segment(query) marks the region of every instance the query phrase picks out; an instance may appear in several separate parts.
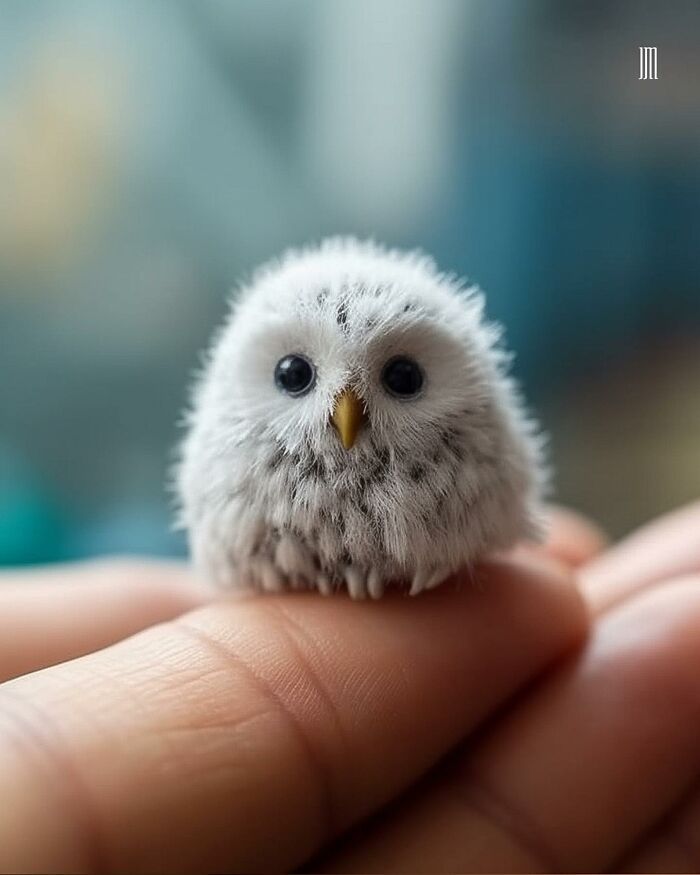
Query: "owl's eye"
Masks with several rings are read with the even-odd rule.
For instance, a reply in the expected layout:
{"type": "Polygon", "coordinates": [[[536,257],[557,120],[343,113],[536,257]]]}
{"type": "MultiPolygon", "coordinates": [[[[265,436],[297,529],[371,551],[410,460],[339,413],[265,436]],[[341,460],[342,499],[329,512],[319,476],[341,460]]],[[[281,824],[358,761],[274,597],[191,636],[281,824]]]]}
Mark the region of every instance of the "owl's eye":
{"type": "Polygon", "coordinates": [[[293,354],[282,357],[275,367],[274,377],[277,387],[289,395],[297,397],[305,394],[313,387],[316,375],[313,364],[303,356],[298,354],[293,354]]]}
{"type": "Polygon", "coordinates": [[[418,364],[412,359],[400,356],[391,359],[386,363],[382,371],[381,381],[387,391],[398,398],[407,399],[414,397],[420,392],[423,384],[423,374],[418,364]]]}

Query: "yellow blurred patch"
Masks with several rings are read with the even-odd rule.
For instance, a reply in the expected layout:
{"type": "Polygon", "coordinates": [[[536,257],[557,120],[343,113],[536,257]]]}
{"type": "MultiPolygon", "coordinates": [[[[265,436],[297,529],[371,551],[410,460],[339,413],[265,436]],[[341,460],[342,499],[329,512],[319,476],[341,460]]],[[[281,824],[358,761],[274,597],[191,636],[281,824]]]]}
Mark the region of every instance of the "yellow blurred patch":
{"type": "Polygon", "coordinates": [[[89,232],[108,201],[115,168],[115,136],[120,122],[123,88],[118,66],[102,54],[99,58],[73,42],[67,42],[38,52],[12,94],[6,94],[0,110],[0,183],[4,204],[0,216],[0,255],[3,271],[23,273],[58,268],[73,260],[89,239],[89,232]]]}

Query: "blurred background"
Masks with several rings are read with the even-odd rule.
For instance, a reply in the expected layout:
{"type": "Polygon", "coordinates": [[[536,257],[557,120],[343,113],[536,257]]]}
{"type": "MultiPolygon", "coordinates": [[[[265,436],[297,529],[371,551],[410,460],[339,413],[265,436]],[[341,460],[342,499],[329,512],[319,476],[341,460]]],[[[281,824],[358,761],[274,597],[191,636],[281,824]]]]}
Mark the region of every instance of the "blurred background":
{"type": "Polygon", "coordinates": [[[171,532],[167,474],[188,382],[232,287],[258,263],[287,247],[334,233],[351,233],[432,252],[442,267],[467,276],[487,291],[490,315],[504,322],[527,395],[550,435],[559,499],[593,515],[615,536],[700,492],[700,3],[627,0],[312,0],[3,0],[0,6],[0,564],[22,564],[113,552],[184,553],[183,541],[171,532]],[[658,81],[640,81],[639,45],[658,48],[658,81]]]}

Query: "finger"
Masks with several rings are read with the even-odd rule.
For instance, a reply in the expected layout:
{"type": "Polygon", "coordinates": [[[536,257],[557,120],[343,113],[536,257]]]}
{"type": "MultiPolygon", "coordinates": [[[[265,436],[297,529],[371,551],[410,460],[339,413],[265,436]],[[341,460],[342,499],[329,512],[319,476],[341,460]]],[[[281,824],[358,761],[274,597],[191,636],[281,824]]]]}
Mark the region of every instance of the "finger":
{"type": "Polygon", "coordinates": [[[202,603],[207,596],[204,590],[197,587],[183,564],[141,560],[112,560],[100,562],[73,563],[39,570],[0,573],[0,681],[85,654],[104,647],[155,623],[170,619],[202,603]]]}
{"type": "Polygon", "coordinates": [[[649,836],[645,838],[616,865],[614,871],[634,873],[697,873],[700,869],[700,843],[697,838],[700,834],[700,791],[696,788],[683,802],[657,825],[649,836]]]}
{"type": "Polygon", "coordinates": [[[580,578],[582,589],[595,611],[602,611],[618,603],[637,591],[661,581],[700,571],[700,501],[660,518],[642,528],[581,569],[580,578]]]}
{"type": "Polygon", "coordinates": [[[545,541],[540,548],[547,554],[561,561],[571,567],[578,567],[591,560],[605,549],[607,542],[605,534],[594,522],[575,512],[560,506],[549,506],[546,527],[547,534],[545,541]]]}
{"type": "Polygon", "coordinates": [[[539,872],[604,871],[683,794],[700,770],[700,748],[697,743],[700,718],[700,579],[694,577],[652,590],[600,618],[582,655],[548,679],[517,707],[507,713],[480,745],[450,760],[438,776],[365,837],[351,841],[336,857],[321,862],[321,871],[539,872]]]}
{"type": "Polygon", "coordinates": [[[455,591],[449,584],[417,599],[395,596],[374,604],[302,593],[216,603],[90,656],[11,681],[0,688],[0,785],[13,806],[0,807],[0,871],[270,871],[297,866],[325,841],[399,792],[517,689],[582,638],[586,616],[577,592],[563,577],[532,567],[501,564],[482,570],[482,586],[455,591]]]}
{"type": "Polygon", "coordinates": [[[550,505],[547,509],[544,527],[545,537],[541,543],[526,541],[518,543],[508,555],[516,560],[529,557],[536,557],[539,561],[553,563],[566,568],[577,569],[603,551],[607,543],[604,533],[592,522],[575,512],[562,507],[550,505]]]}

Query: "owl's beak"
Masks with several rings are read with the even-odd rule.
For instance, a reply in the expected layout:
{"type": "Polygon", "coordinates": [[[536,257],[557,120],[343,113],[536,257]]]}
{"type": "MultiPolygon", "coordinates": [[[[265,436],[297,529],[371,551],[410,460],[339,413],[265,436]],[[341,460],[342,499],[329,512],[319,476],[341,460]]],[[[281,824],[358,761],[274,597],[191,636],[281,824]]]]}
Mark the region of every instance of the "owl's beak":
{"type": "Polygon", "coordinates": [[[331,420],[338,432],[344,448],[348,450],[354,445],[365,418],[364,406],[362,401],[353,389],[346,389],[337,396],[335,402],[331,420]]]}

